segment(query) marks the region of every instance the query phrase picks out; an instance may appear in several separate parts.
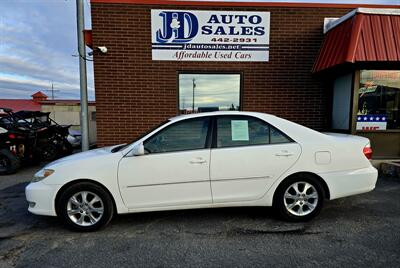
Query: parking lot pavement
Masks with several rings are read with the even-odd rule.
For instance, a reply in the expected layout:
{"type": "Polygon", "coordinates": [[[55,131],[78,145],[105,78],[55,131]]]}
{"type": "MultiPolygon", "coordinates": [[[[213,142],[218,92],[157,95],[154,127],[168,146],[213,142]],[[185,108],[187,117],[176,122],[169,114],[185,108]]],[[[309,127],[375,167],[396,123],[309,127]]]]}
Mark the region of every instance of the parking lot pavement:
{"type": "Polygon", "coordinates": [[[116,217],[107,228],[94,233],[76,233],[66,230],[56,218],[36,216],[28,213],[24,195],[24,187],[38,167],[24,169],[15,175],[0,177],[0,267],[24,266],[59,267],[108,267],[116,265],[124,267],[199,267],[203,266],[212,267],[302,266],[306,267],[317,266],[354,266],[399,267],[398,262],[400,255],[400,181],[380,179],[376,189],[370,193],[353,197],[327,202],[325,208],[317,219],[307,223],[286,223],[275,219],[271,209],[263,208],[240,208],[192,210],[133,214],[116,217]]]}

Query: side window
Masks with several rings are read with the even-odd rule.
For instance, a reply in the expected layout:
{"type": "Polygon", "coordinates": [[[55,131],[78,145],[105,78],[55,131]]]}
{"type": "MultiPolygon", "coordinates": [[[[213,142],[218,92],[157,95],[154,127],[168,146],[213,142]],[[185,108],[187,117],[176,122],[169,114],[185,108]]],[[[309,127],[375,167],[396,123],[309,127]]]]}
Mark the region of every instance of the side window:
{"type": "Polygon", "coordinates": [[[144,146],[146,154],[154,153],[158,153],[180,151],[190,150],[201,149],[205,148],[208,130],[209,122],[209,117],[201,117],[203,118],[198,118],[181,121],[173,124],[169,126],[155,134],[144,142],[144,146]]]}
{"type": "Polygon", "coordinates": [[[217,148],[240,146],[255,145],[262,145],[270,143],[269,132],[270,128],[268,124],[259,119],[246,116],[222,116],[217,119],[217,148]]]}
{"type": "Polygon", "coordinates": [[[288,143],[292,142],[292,140],[280,131],[275,128],[271,126],[270,129],[270,142],[271,144],[288,143]]]}

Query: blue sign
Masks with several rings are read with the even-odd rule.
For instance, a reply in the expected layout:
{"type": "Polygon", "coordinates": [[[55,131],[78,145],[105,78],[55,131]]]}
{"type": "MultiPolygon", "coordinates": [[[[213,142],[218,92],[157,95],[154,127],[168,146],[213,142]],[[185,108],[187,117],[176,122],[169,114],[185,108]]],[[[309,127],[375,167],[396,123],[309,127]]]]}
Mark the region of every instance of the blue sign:
{"type": "Polygon", "coordinates": [[[387,116],[383,114],[371,114],[369,115],[358,115],[357,118],[357,122],[387,122],[387,116]]]}

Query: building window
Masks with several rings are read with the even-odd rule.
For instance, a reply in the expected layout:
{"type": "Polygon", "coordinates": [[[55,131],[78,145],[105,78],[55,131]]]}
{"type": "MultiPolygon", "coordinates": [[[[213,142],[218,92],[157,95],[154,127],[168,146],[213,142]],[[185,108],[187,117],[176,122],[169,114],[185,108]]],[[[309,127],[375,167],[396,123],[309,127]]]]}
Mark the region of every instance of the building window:
{"type": "Polygon", "coordinates": [[[374,70],[362,70],[360,73],[360,86],[358,90],[358,105],[357,126],[357,130],[371,131],[400,129],[400,71],[374,70]]]}
{"type": "Polygon", "coordinates": [[[179,74],[179,110],[181,114],[195,113],[212,111],[240,110],[240,98],[241,78],[241,74],[179,74]]]}
{"type": "Polygon", "coordinates": [[[92,121],[96,121],[96,111],[92,111],[91,114],[91,119],[92,121]]]}

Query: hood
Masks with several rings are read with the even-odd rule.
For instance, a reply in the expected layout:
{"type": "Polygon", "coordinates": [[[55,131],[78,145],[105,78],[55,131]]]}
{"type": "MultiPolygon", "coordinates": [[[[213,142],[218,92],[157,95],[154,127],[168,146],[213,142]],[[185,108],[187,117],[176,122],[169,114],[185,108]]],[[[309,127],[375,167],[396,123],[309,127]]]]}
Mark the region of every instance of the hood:
{"type": "MultiPolygon", "coordinates": [[[[65,157],[61,158],[46,165],[47,168],[63,163],[75,161],[80,161],[97,157],[109,154],[114,154],[111,152],[113,148],[118,146],[120,145],[116,145],[112,146],[104,147],[87,151],[78,153],[65,157]]],[[[117,153],[119,152],[114,152],[117,153]]]]}

